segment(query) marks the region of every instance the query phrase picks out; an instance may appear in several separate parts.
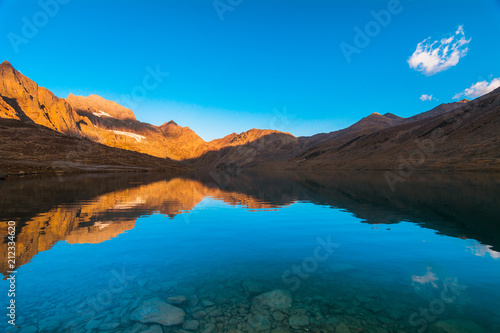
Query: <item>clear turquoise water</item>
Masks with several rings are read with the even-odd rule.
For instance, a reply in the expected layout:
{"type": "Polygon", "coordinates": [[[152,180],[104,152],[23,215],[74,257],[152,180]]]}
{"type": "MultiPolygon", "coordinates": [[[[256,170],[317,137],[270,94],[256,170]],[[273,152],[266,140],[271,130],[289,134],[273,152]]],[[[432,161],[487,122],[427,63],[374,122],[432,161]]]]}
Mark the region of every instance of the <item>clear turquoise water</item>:
{"type": "MultiPolygon", "coordinates": [[[[15,213],[21,215],[18,253],[30,247],[22,242],[28,233],[42,232],[44,236],[31,237],[41,244],[52,233],[64,229],[47,249],[40,245],[32,256],[16,270],[16,312],[19,329],[9,328],[5,320],[1,323],[8,331],[127,332],[144,330],[153,324],[140,325],[129,316],[141,301],[155,296],[165,300],[170,296],[183,295],[189,300],[180,306],[186,312],[185,320],[196,320],[198,332],[268,332],[272,329],[294,332],[340,332],[345,327],[353,332],[500,332],[500,253],[497,244],[484,242],[498,239],[498,227],[487,230],[473,230],[500,223],[478,214],[484,220],[463,225],[461,209],[472,215],[487,206],[495,213],[498,193],[495,177],[477,178],[470,182],[443,180],[443,186],[450,197],[440,195],[435,184],[405,184],[423,194],[419,199],[406,195],[403,187],[386,206],[377,201],[390,193],[377,182],[355,182],[352,187],[327,185],[312,189],[293,178],[270,184],[280,199],[266,200],[266,189],[258,196],[254,190],[243,191],[243,185],[215,191],[202,186],[209,193],[201,193],[198,185],[181,186],[175,196],[170,189],[158,193],[158,185],[169,185],[172,180],[141,180],[136,177],[128,180],[125,176],[116,190],[101,189],[84,200],[77,198],[49,200],[43,209],[36,205],[31,209],[10,207],[5,215],[10,220],[15,213]],[[277,314],[266,313],[270,323],[255,325],[251,306],[255,296],[276,289],[290,291],[293,305],[277,314]],[[88,235],[73,240],[72,234],[92,228],[91,236],[110,229],[109,225],[131,220],[133,225],[104,241],[88,235]],[[94,218],[69,227],[63,220],[72,214],[81,220],[86,208],[103,201],[103,195],[114,198],[112,206],[100,205],[94,218]],[[461,193],[449,193],[449,186],[461,187],[467,194],[476,191],[482,205],[458,207],[456,198],[461,193]],[[367,214],[387,223],[370,224],[358,216],[367,214]],[[295,325],[290,317],[304,315],[307,324],[295,325]],[[43,231],[36,228],[40,214],[47,220],[43,231]],[[340,199],[334,191],[348,193],[349,203],[340,199]],[[242,204],[240,194],[256,202],[242,204]],[[206,316],[192,318],[199,311],[207,312],[206,316]],[[445,204],[423,190],[436,193],[445,204]],[[49,224],[63,224],[52,231],[49,224]],[[174,208],[180,204],[194,207],[174,208]],[[444,209],[438,212],[432,203],[444,209]],[[470,236],[485,234],[484,238],[470,236]]],[[[102,187],[107,177],[95,179],[65,179],[51,186],[65,193],[74,193],[73,186],[102,187]]],[[[20,195],[19,185],[11,183],[0,188],[3,195],[20,195]]],[[[21,187],[24,191],[41,185],[31,179],[21,187]]],[[[160,327],[165,332],[181,332],[180,325],[160,327]]],[[[7,292],[9,283],[3,279],[0,287],[7,292]]]]}

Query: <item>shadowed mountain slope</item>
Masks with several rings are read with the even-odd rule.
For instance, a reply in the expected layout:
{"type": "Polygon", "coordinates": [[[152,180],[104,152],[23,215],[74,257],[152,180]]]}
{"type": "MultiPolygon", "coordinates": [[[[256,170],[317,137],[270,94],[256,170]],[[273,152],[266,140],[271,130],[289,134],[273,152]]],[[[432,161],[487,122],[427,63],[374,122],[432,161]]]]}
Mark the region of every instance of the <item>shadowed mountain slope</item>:
{"type": "Polygon", "coordinates": [[[451,107],[451,111],[436,116],[424,117],[420,120],[401,124],[367,134],[360,135],[347,142],[341,139],[337,139],[326,142],[309,149],[282,166],[289,168],[328,169],[394,169],[410,160],[413,168],[428,169],[500,170],[500,88],[488,94],[468,103],[457,103],[451,107]]]}
{"type": "Polygon", "coordinates": [[[23,122],[13,119],[0,119],[0,167],[3,173],[9,174],[30,173],[37,173],[41,174],[63,172],[88,172],[161,171],[177,173],[189,170],[189,167],[168,159],[162,159],[139,153],[110,147],[96,143],[84,138],[69,136],[36,124],[23,122]]]}

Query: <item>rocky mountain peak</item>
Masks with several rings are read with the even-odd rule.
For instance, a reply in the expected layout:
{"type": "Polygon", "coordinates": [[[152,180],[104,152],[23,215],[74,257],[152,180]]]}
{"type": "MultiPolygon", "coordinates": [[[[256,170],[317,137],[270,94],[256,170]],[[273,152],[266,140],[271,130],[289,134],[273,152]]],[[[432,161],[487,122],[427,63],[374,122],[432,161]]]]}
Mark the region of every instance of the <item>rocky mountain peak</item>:
{"type": "Polygon", "coordinates": [[[131,120],[135,121],[137,120],[133,111],[113,101],[109,101],[98,95],[92,94],[86,97],[84,96],[77,96],[71,93],[70,93],[66,99],[67,102],[80,114],[84,113],[88,113],[99,114],[104,113],[114,118],[122,120],[131,120]]]}

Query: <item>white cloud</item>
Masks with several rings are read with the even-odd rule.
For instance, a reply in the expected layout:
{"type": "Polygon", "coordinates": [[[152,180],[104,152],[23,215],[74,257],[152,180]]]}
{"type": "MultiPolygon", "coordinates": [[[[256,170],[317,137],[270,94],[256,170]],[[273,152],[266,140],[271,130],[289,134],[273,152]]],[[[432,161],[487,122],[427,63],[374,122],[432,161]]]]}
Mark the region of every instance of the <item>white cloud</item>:
{"type": "Polygon", "coordinates": [[[492,246],[487,245],[483,245],[476,241],[474,241],[472,246],[466,246],[466,251],[467,251],[477,256],[485,257],[488,253],[492,258],[496,259],[500,258],[500,252],[495,251],[491,249],[492,246]]]}
{"type": "Polygon", "coordinates": [[[423,285],[429,283],[431,283],[433,287],[437,288],[438,287],[436,283],[439,279],[436,275],[436,274],[431,271],[432,269],[431,267],[427,267],[427,272],[425,275],[421,276],[413,275],[412,278],[412,285],[415,285],[415,283],[418,283],[423,285]]]}
{"type": "Polygon", "coordinates": [[[428,101],[437,100],[437,98],[434,98],[433,95],[431,95],[423,94],[420,98],[421,101],[428,101]]]}
{"type": "Polygon", "coordinates": [[[408,63],[411,68],[430,76],[450,68],[458,64],[459,60],[467,54],[468,49],[468,45],[471,39],[467,40],[464,33],[463,26],[459,26],[454,35],[438,40],[431,41],[431,37],[427,38],[417,45],[416,50],[408,60],[408,63]]]}
{"type": "Polygon", "coordinates": [[[494,78],[491,82],[485,81],[481,81],[474,84],[469,88],[465,89],[463,92],[455,94],[452,99],[459,99],[463,97],[476,98],[486,94],[494,90],[500,86],[500,78],[494,78]]]}

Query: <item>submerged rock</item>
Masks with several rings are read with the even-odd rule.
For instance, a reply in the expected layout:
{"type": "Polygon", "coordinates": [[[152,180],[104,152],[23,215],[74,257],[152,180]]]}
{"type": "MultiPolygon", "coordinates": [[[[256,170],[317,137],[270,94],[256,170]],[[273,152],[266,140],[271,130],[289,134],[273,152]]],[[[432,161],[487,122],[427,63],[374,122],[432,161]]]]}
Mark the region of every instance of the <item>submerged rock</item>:
{"type": "Polygon", "coordinates": [[[109,331],[113,330],[119,326],[120,324],[116,322],[112,322],[108,323],[104,323],[99,326],[99,330],[104,331],[109,331]]]}
{"type": "Polygon", "coordinates": [[[265,312],[289,309],[292,305],[292,296],[289,291],[277,289],[269,292],[267,292],[255,297],[252,302],[251,311],[254,312],[265,312]]]}
{"type": "Polygon", "coordinates": [[[85,325],[85,329],[89,331],[94,330],[92,329],[97,329],[101,324],[102,323],[102,319],[92,319],[85,325]]]}
{"type": "Polygon", "coordinates": [[[213,306],[216,304],[212,301],[207,299],[203,300],[202,299],[202,304],[204,307],[208,307],[213,306]]]}
{"type": "Polygon", "coordinates": [[[355,299],[361,303],[368,303],[373,301],[373,299],[363,295],[359,295],[355,296],[355,299]]]}
{"type": "Polygon", "coordinates": [[[194,313],[192,314],[194,315],[192,315],[194,319],[199,319],[204,317],[207,316],[207,312],[202,310],[198,311],[194,313]]]}
{"type": "Polygon", "coordinates": [[[363,304],[363,306],[364,308],[373,312],[376,313],[383,311],[383,309],[381,307],[374,303],[367,303],[363,304]]]}
{"type": "Polygon", "coordinates": [[[263,292],[264,290],[264,286],[262,283],[251,280],[245,280],[243,283],[243,287],[245,291],[251,294],[258,294],[263,292]]]}
{"type": "Polygon", "coordinates": [[[130,319],[144,323],[155,323],[160,324],[166,326],[172,326],[180,324],[184,322],[185,313],[182,309],[169,304],[165,302],[158,298],[154,298],[143,301],[141,305],[131,313],[130,319]]]}
{"type": "Polygon", "coordinates": [[[157,292],[161,291],[162,288],[160,284],[158,283],[147,283],[145,287],[146,289],[153,292],[157,292]]]}
{"type": "MultiPolygon", "coordinates": [[[[137,333],[141,332],[146,331],[148,330],[148,326],[142,323],[137,323],[130,329],[130,333],[137,333]]],[[[158,325],[154,325],[151,327],[156,326],[158,325]]]]}
{"type": "Polygon", "coordinates": [[[47,320],[42,321],[39,325],[39,330],[43,332],[44,331],[53,331],[60,327],[61,325],[60,321],[47,319],[47,320]]]}
{"type": "Polygon", "coordinates": [[[288,328],[284,327],[278,327],[274,329],[270,332],[273,333],[289,333],[291,332],[288,328]]]}
{"type": "Polygon", "coordinates": [[[305,327],[309,325],[309,318],[305,315],[294,315],[290,317],[288,321],[290,326],[295,329],[299,329],[303,327],[305,327]]]}
{"type": "Polygon", "coordinates": [[[335,332],[338,333],[351,333],[350,329],[343,323],[342,323],[338,325],[337,325],[335,329],[335,332]]]}
{"type": "Polygon", "coordinates": [[[196,320],[186,320],[182,326],[182,330],[183,329],[187,331],[195,331],[197,330],[199,326],[199,322],[196,320]]]}
{"type": "Polygon", "coordinates": [[[279,311],[274,311],[272,315],[275,320],[279,322],[283,321],[285,318],[285,314],[283,312],[279,311]]]}
{"type": "Polygon", "coordinates": [[[174,305],[179,305],[183,304],[187,302],[187,297],[182,295],[178,295],[176,296],[172,296],[167,298],[167,303],[174,305]]]}
{"type": "Polygon", "coordinates": [[[38,328],[35,326],[26,326],[22,328],[21,328],[20,332],[23,333],[34,333],[38,332],[38,328]]]}
{"type": "Polygon", "coordinates": [[[484,333],[488,332],[487,330],[475,323],[469,320],[461,319],[450,319],[448,320],[443,320],[436,322],[433,326],[432,332],[460,333],[467,333],[471,332],[478,333],[484,333]]]}
{"type": "Polygon", "coordinates": [[[255,314],[252,314],[248,319],[248,323],[254,332],[255,331],[259,332],[262,331],[268,331],[271,327],[271,322],[269,317],[259,313],[255,314]]]}
{"type": "Polygon", "coordinates": [[[202,332],[203,333],[210,333],[215,332],[216,326],[214,323],[207,323],[204,328],[202,332]]]}
{"type": "Polygon", "coordinates": [[[142,333],[163,333],[163,331],[160,325],[152,325],[146,330],[140,332],[142,333]]]}

